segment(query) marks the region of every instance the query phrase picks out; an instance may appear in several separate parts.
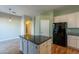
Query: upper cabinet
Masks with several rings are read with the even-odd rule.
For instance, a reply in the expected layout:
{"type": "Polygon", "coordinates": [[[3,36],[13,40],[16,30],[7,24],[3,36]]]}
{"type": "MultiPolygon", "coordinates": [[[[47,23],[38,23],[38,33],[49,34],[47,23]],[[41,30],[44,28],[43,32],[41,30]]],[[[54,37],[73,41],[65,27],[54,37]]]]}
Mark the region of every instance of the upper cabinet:
{"type": "Polygon", "coordinates": [[[68,28],[76,28],[76,13],[71,13],[73,14],[67,14],[67,20],[68,28]]]}
{"type": "Polygon", "coordinates": [[[79,12],[77,12],[76,15],[76,20],[75,18],[76,22],[76,27],[79,28],[79,12]]]}
{"type": "Polygon", "coordinates": [[[62,16],[58,16],[54,17],[54,23],[62,22],[66,22],[67,20],[67,15],[60,15],[62,16]]]}
{"type": "Polygon", "coordinates": [[[70,28],[79,28],[79,12],[75,12],[77,13],[74,13],[63,15],[58,16],[54,17],[54,23],[63,22],[67,22],[67,27],[70,28]]]}

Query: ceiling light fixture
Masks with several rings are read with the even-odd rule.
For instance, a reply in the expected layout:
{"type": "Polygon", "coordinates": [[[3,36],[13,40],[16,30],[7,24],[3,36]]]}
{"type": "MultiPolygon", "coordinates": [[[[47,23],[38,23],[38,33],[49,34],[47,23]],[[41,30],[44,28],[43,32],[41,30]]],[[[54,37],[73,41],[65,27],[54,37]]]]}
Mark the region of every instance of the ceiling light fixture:
{"type": "MultiPolygon", "coordinates": [[[[11,10],[13,9],[9,8],[9,14],[11,14],[11,10]]],[[[10,15],[9,20],[10,23],[12,20],[10,15]]]]}
{"type": "MultiPolygon", "coordinates": [[[[17,13],[10,8],[9,9],[9,14],[12,14],[15,15],[17,13]]],[[[12,16],[10,15],[9,20],[10,23],[12,20],[12,16]]]]}

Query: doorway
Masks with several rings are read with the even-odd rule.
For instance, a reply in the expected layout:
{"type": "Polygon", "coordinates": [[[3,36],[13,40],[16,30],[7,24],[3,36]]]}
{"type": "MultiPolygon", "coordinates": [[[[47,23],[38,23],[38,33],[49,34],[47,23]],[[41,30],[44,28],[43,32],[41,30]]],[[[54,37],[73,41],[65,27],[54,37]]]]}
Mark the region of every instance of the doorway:
{"type": "Polygon", "coordinates": [[[31,35],[31,33],[32,23],[29,17],[27,17],[26,20],[25,24],[26,28],[26,35],[31,35]]]}

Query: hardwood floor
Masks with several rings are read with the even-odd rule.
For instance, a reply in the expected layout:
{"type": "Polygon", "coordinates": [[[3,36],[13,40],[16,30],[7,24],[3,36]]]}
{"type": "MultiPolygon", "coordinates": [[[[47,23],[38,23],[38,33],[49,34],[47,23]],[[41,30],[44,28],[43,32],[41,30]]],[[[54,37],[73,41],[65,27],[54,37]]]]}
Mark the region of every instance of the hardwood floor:
{"type": "MultiPolygon", "coordinates": [[[[19,48],[18,39],[14,39],[16,40],[11,40],[3,42],[0,42],[0,54],[21,54],[19,50],[19,48]]],[[[74,49],[72,48],[68,48],[56,45],[57,44],[52,44],[52,46],[51,53],[54,54],[79,54],[79,50],[74,49]]]]}
{"type": "Polygon", "coordinates": [[[54,54],[79,54],[79,50],[74,49],[72,48],[68,48],[56,45],[57,44],[53,44],[52,47],[52,51],[51,49],[53,55],[54,54]]]}

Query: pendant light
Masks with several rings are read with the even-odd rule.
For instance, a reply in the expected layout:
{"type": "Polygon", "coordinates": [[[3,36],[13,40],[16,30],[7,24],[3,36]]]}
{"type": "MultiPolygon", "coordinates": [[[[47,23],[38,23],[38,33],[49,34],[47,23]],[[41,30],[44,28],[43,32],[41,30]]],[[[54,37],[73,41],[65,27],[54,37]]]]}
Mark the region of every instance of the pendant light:
{"type": "MultiPolygon", "coordinates": [[[[12,14],[15,15],[17,13],[10,8],[9,9],[9,14],[12,14]]],[[[10,15],[9,20],[9,22],[12,22],[12,16],[10,15]]]]}
{"type": "MultiPolygon", "coordinates": [[[[10,15],[9,18],[9,22],[13,21],[12,20],[10,15]]],[[[13,9],[9,8],[9,12],[11,15],[11,10],[13,9]]]]}

